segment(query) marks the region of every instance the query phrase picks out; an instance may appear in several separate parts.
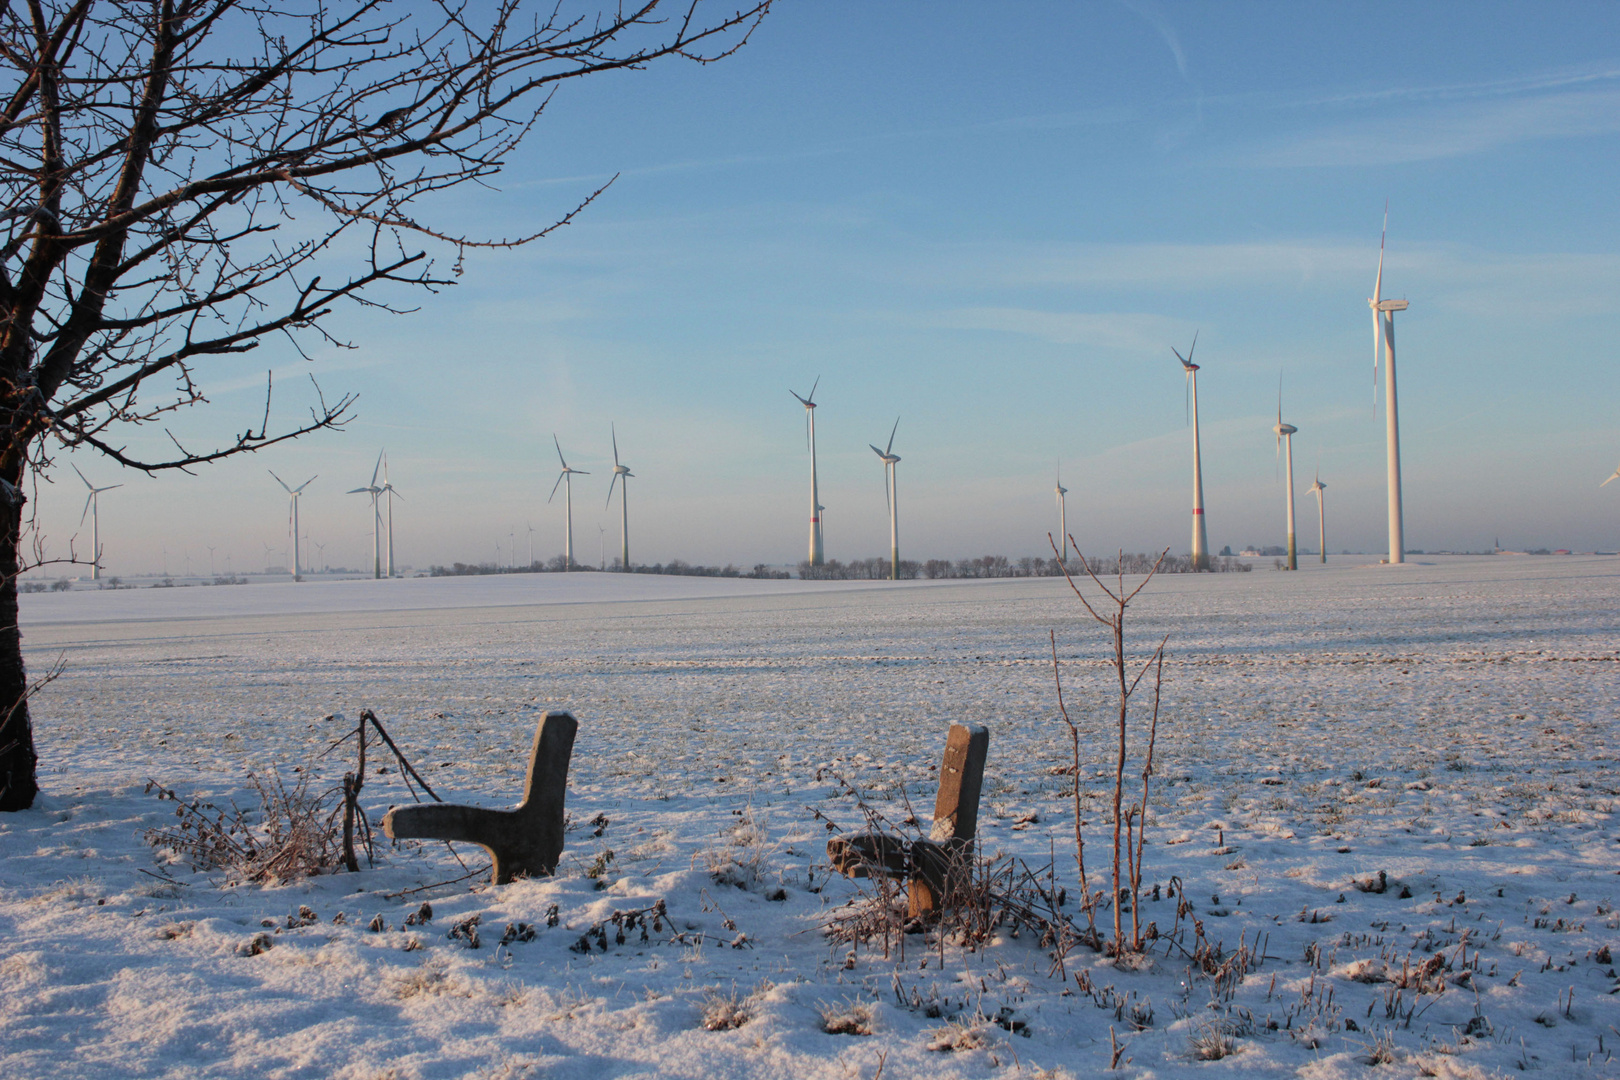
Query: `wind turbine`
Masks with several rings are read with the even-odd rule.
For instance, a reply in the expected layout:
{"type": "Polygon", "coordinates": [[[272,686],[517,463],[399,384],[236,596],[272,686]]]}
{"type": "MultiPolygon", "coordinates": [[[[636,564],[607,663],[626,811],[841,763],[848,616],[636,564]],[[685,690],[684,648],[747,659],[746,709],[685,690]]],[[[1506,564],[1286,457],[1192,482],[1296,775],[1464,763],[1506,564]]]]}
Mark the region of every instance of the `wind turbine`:
{"type": "Polygon", "coordinates": [[[621,497],[622,559],[622,571],[629,572],[630,567],[628,548],[627,481],[633,475],[628,466],[620,464],[616,442],[616,425],[612,431],[614,458],[614,467],[606,505],[610,507],[614,485],[619,484],[621,497]],[[620,477],[624,477],[624,483],[619,483],[620,477]]]}
{"type": "Polygon", "coordinates": [[[1196,373],[1201,367],[1192,361],[1196,346],[1197,332],[1185,358],[1172,346],[1173,352],[1183,366],[1191,402],[1191,421],[1193,433],[1193,493],[1191,559],[1195,570],[1208,570],[1209,558],[1203,499],[1200,436],[1197,406],[1196,373]]]}
{"type": "Polygon", "coordinates": [[[528,565],[531,570],[534,566],[533,549],[533,540],[532,538],[536,531],[532,525],[532,522],[527,522],[526,525],[527,530],[526,534],[528,542],[528,565]]]}
{"type": "Polygon", "coordinates": [[[379,580],[382,575],[381,542],[381,518],[379,504],[379,498],[384,489],[376,484],[382,465],[384,452],[380,452],[370,484],[362,488],[352,489],[348,493],[364,493],[370,495],[373,511],[374,578],[379,580]]]}
{"type": "Polygon", "coordinates": [[[814,418],[814,394],[819,384],[818,375],[807,398],[802,397],[790,389],[790,393],[805,407],[807,424],[807,444],[811,458],[811,482],[812,512],[810,521],[809,560],[812,566],[821,566],[824,562],[824,549],[821,522],[821,511],[825,508],[820,505],[815,447],[814,418]]]}
{"type": "Polygon", "coordinates": [[[395,576],[394,537],[392,505],[396,492],[388,478],[388,463],[385,455],[382,459],[383,477],[383,483],[380,493],[387,493],[387,512],[386,531],[387,535],[386,554],[386,576],[391,579],[395,576]]]}
{"type": "Polygon", "coordinates": [[[1297,559],[1295,517],[1295,497],[1292,468],[1291,435],[1297,432],[1297,428],[1282,421],[1281,400],[1281,387],[1279,383],[1277,424],[1273,427],[1277,437],[1278,453],[1282,453],[1286,442],[1287,529],[1287,570],[1297,570],[1297,559]]]}
{"type": "Polygon", "coordinates": [[[897,580],[898,576],[897,495],[895,479],[896,475],[895,467],[902,458],[892,453],[892,447],[899,420],[898,416],[885,450],[879,450],[873,445],[869,444],[884,464],[885,472],[886,497],[890,514],[891,552],[891,580],[897,580]]]}
{"type": "Polygon", "coordinates": [[[210,577],[218,576],[215,567],[215,556],[216,546],[211,545],[207,548],[210,554],[210,577]]]}
{"type": "Polygon", "coordinates": [[[298,503],[300,493],[318,476],[313,476],[295,489],[291,487],[271,470],[267,470],[287,492],[290,498],[289,517],[293,540],[293,573],[295,582],[301,581],[301,564],[299,550],[299,526],[298,503]]]}
{"type": "Polygon", "coordinates": [[[1062,538],[1062,554],[1061,561],[1067,563],[1068,531],[1066,521],[1066,495],[1068,490],[1061,483],[1061,467],[1059,462],[1055,492],[1060,516],[1060,531],[1062,538]]]}
{"type": "Polygon", "coordinates": [[[81,513],[81,526],[86,513],[92,517],[93,539],[92,581],[99,581],[101,574],[101,554],[102,550],[99,539],[99,493],[123,486],[122,484],[111,485],[98,488],[91,484],[75,464],[74,470],[85,484],[89,492],[84,512],[81,513]]]}
{"type": "Polygon", "coordinates": [[[1310,490],[1315,496],[1318,502],[1319,514],[1319,540],[1320,562],[1325,565],[1326,561],[1325,526],[1324,492],[1326,485],[1319,480],[1319,469],[1310,490]]]}
{"type": "Polygon", "coordinates": [[[1404,542],[1396,380],[1394,312],[1406,310],[1409,306],[1407,300],[1384,300],[1380,297],[1385,236],[1387,232],[1387,204],[1382,235],[1374,295],[1368,301],[1373,314],[1375,327],[1374,380],[1374,401],[1376,409],[1377,381],[1380,337],[1384,347],[1384,385],[1386,409],[1386,434],[1388,489],[1388,564],[1404,563],[1404,542]]]}
{"type": "MultiPolygon", "coordinates": [[[[571,475],[590,475],[586,471],[572,469],[567,463],[560,448],[560,444],[554,432],[554,441],[562,467],[561,472],[551,494],[548,498],[548,505],[554,497],[559,484],[565,484],[566,531],[565,536],[565,570],[571,570],[574,566],[571,497],[571,475]]],[[[610,482],[610,499],[612,486],[610,482]]]]}

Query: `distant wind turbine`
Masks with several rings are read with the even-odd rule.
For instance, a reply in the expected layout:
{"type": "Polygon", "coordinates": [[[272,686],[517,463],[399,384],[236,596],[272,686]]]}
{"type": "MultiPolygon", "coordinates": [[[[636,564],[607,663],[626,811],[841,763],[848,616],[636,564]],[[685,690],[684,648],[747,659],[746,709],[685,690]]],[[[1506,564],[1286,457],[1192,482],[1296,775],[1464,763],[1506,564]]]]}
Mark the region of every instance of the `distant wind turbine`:
{"type": "Polygon", "coordinates": [[[1197,404],[1196,373],[1201,367],[1192,361],[1196,346],[1197,332],[1185,358],[1172,346],[1173,352],[1184,368],[1186,386],[1190,390],[1191,410],[1191,420],[1193,435],[1193,492],[1191,558],[1195,570],[1208,570],[1209,560],[1202,485],[1200,434],[1197,404]]]}
{"type": "Polygon", "coordinates": [[[899,420],[898,416],[885,450],[878,450],[875,445],[869,444],[884,464],[885,472],[886,497],[890,514],[891,552],[891,580],[897,580],[899,562],[897,524],[897,513],[896,466],[902,458],[892,453],[892,447],[899,420]]]}
{"type": "Polygon", "coordinates": [[[349,494],[360,493],[368,494],[371,499],[373,522],[374,579],[382,578],[382,560],[381,517],[379,503],[379,497],[384,489],[378,485],[377,480],[382,467],[383,453],[380,451],[370,484],[364,487],[350,490],[349,494]]]}
{"type": "Polygon", "coordinates": [[[295,582],[301,581],[301,564],[299,546],[299,525],[298,502],[301,493],[318,475],[312,477],[296,488],[291,487],[271,470],[267,470],[277,481],[289,495],[289,519],[293,541],[293,574],[295,582]]]}
{"type": "Polygon", "coordinates": [[[1061,483],[1061,466],[1059,462],[1055,492],[1060,518],[1060,533],[1062,537],[1062,552],[1061,561],[1067,562],[1068,546],[1068,533],[1066,521],[1066,495],[1068,490],[1061,483]]]}
{"type": "Polygon", "coordinates": [[[98,488],[91,484],[75,464],[74,470],[85,484],[88,490],[87,502],[81,516],[81,526],[86,514],[91,516],[93,529],[92,544],[92,581],[99,581],[101,576],[101,561],[102,549],[99,539],[99,493],[123,486],[121,483],[98,488]]]}
{"type": "Polygon", "coordinates": [[[1384,300],[1380,297],[1385,238],[1387,231],[1387,203],[1383,229],[1381,235],[1379,261],[1373,297],[1368,300],[1375,321],[1374,398],[1376,407],[1377,380],[1380,337],[1384,348],[1384,382],[1386,413],[1386,436],[1388,491],[1388,564],[1404,563],[1404,540],[1395,353],[1394,312],[1406,310],[1409,305],[1407,300],[1384,300]]]}
{"type": "MultiPolygon", "coordinates": [[[[572,469],[567,463],[560,448],[560,444],[554,432],[554,441],[562,467],[560,474],[551,494],[548,498],[548,504],[555,495],[559,484],[565,485],[566,530],[565,535],[565,570],[573,570],[574,564],[571,495],[571,475],[590,475],[585,471],[572,469]]],[[[610,481],[610,499],[612,485],[610,481]]]]}
{"type": "Polygon", "coordinates": [[[534,565],[533,548],[533,536],[536,531],[532,525],[532,522],[526,522],[526,534],[528,541],[528,566],[532,569],[534,565]]]}
{"type": "Polygon", "coordinates": [[[809,560],[812,566],[821,566],[824,562],[824,551],[821,515],[823,508],[819,502],[819,496],[815,441],[814,411],[816,407],[813,397],[820,381],[818,375],[807,398],[802,397],[790,389],[790,393],[805,407],[807,426],[807,444],[811,458],[811,490],[812,512],[810,521],[809,560]]]}
{"type": "Polygon", "coordinates": [[[386,576],[391,579],[395,576],[394,526],[392,504],[397,492],[388,479],[388,462],[385,455],[382,459],[383,477],[383,484],[379,494],[387,494],[386,544],[386,576]]]}
{"type": "Polygon", "coordinates": [[[1320,561],[1322,565],[1326,563],[1325,526],[1324,492],[1326,485],[1319,479],[1319,469],[1310,490],[1315,496],[1318,502],[1319,514],[1319,539],[1320,561]]]}
{"type": "Polygon", "coordinates": [[[614,465],[606,506],[610,507],[613,490],[616,483],[620,488],[621,500],[622,570],[629,573],[630,565],[628,547],[627,482],[633,475],[628,466],[620,464],[616,441],[616,425],[612,430],[614,465]],[[622,476],[624,483],[619,483],[622,476]]]}
{"type": "Polygon", "coordinates": [[[1285,475],[1287,491],[1287,570],[1297,570],[1295,495],[1293,480],[1292,465],[1291,436],[1299,430],[1292,425],[1283,423],[1281,404],[1281,386],[1279,382],[1277,424],[1273,427],[1276,433],[1278,453],[1283,454],[1286,443],[1286,468],[1285,475]]]}

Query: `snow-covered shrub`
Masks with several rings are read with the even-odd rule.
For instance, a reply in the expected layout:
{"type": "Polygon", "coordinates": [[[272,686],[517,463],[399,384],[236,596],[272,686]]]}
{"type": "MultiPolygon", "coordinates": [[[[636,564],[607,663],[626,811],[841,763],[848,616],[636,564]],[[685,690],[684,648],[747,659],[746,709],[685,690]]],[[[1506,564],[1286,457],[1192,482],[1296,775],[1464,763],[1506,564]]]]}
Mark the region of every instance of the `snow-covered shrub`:
{"type": "Polygon", "coordinates": [[[824,1003],[819,1007],[823,1030],[830,1034],[843,1034],[866,1036],[874,1034],[877,1009],[875,1003],[850,998],[836,1003],[824,1003]]]}
{"type": "Polygon", "coordinates": [[[962,1052],[990,1048],[996,1041],[985,1023],[968,1023],[960,1021],[951,1021],[929,1033],[928,1049],[937,1052],[962,1052]]]}
{"type": "Polygon", "coordinates": [[[1236,1051],[1236,1041],[1223,1024],[1217,1023],[1202,1024],[1189,1037],[1190,1050],[1196,1059],[1202,1061],[1216,1061],[1231,1055],[1236,1051]]]}
{"type": "Polygon", "coordinates": [[[728,994],[721,994],[717,989],[705,992],[701,1013],[702,1028],[711,1031],[720,1031],[738,1028],[747,1023],[753,1016],[751,1004],[752,999],[743,997],[734,989],[728,994]]]}
{"type": "Polygon", "coordinates": [[[694,856],[716,883],[743,889],[754,889],[762,879],[771,845],[766,823],[758,819],[751,806],[738,812],[738,820],[722,832],[719,844],[700,851],[694,856]]]}

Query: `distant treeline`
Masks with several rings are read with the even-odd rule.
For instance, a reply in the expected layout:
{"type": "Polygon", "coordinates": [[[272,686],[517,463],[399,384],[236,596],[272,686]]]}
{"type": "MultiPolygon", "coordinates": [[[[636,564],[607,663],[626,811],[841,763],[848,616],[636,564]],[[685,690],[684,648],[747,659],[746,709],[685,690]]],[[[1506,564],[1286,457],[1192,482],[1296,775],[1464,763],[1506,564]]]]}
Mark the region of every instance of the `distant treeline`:
{"type": "MultiPolygon", "coordinates": [[[[718,567],[690,564],[678,558],[666,563],[647,565],[632,565],[629,572],[639,574],[740,578],[787,578],[791,576],[787,571],[774,570],[765,564],[757,564],[752,571],[746,572],[734,565],[718,567]]],[[[457,562],[447,566],[435,565],[430,567],[430,576],[475,576],[484,575],[568,572],[564,556],[559,555],[545,563],[537,561],[525,566],[502,566],[492,562],[473,564],[457,562]]],[[[598,572],[598,568],[576,562],[571,572],[598,572]]],[[[615,560],[608,572],[624,572],[619,562],[615,560]]]]}
{"type": "MultiPolygon", "coordinates": [[[[1015,561],[1005,556],[986,556],[953,561],[933,559],[922,562],[900,560],[898,578],[954,579],[1050,577],[1063,576],[1063,567],[1057,558],[1022,557],[1015,561]]],[[[879,557],[842,563],[831,559],[818,568],[803,560],[798,567],[799,578],[809,580],[881,580],[890,578],[890,560],[879,557]]],[[[1092,570],[1099,574],[1146,574],[1159,556],[1136,553],[1089,560],[1092,570]]],[[[1209,572],[1249,572],[1250,565],[1234,557],[1215,557],[1210,560],[1209,572]]],[[[1160,567],[1160,573],[1193,573],[1192,557],[1166,555],[1160,567]]],[[[1071,575],[1084,573],[1079,558],[1070,558],[1068,566],[1071,575]]]]}

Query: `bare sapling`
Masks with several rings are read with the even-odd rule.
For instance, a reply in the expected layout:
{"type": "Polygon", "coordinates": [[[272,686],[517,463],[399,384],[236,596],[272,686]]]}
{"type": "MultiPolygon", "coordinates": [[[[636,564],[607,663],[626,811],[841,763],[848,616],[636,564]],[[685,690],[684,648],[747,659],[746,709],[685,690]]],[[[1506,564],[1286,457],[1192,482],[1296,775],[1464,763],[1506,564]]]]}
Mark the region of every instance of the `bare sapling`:
{"type": "MultiPolygon", "coordinates": [[[[1112,649],[1110,663],[1117,686],[1114,775],[1112,798],[1113,845],[1111,865],[1113,929],[1112,954],[1117,958],[1142,952],[1145,937],[1139,914],[1146,822],[1161,695],[1164,655],[1168,634],[1132,676],[1125,649],[1126,608],[1157,573],[1169,549],[1165,549],[1136,587],[1126,592],[1121,568],[1114,588],[1108,587],[1092,568],[1070,536],[1069,541],[1092,584],[1108,599],[1094,605],[1059,558],[1066,581],[1094,621],[1109,628],[1112,649]],[[1149,671],[1156,673],[1141,772],[1140,799],[1127,807],[1125,802],[1126,774],[1129,758],[1131,700],[1149,671]],[[1128,944],[1125,938],[1121,902],[1128,894],[1131,905],[1131,932],[1128,944]]],[[[1082,907],[1094,932],[1097,897],[1089,887],[1084,863],[1079,726],[1068,713],[1062,694],[1061,674],[1053,631],[1051,641],[1060,715],[1070,732],[1074,774],[1074,807],[1076,859],[1082,894],[1082,907]]],[[[1048,538],[1056,555],[1057,547],[1050,534],[1048,538]]]]}

